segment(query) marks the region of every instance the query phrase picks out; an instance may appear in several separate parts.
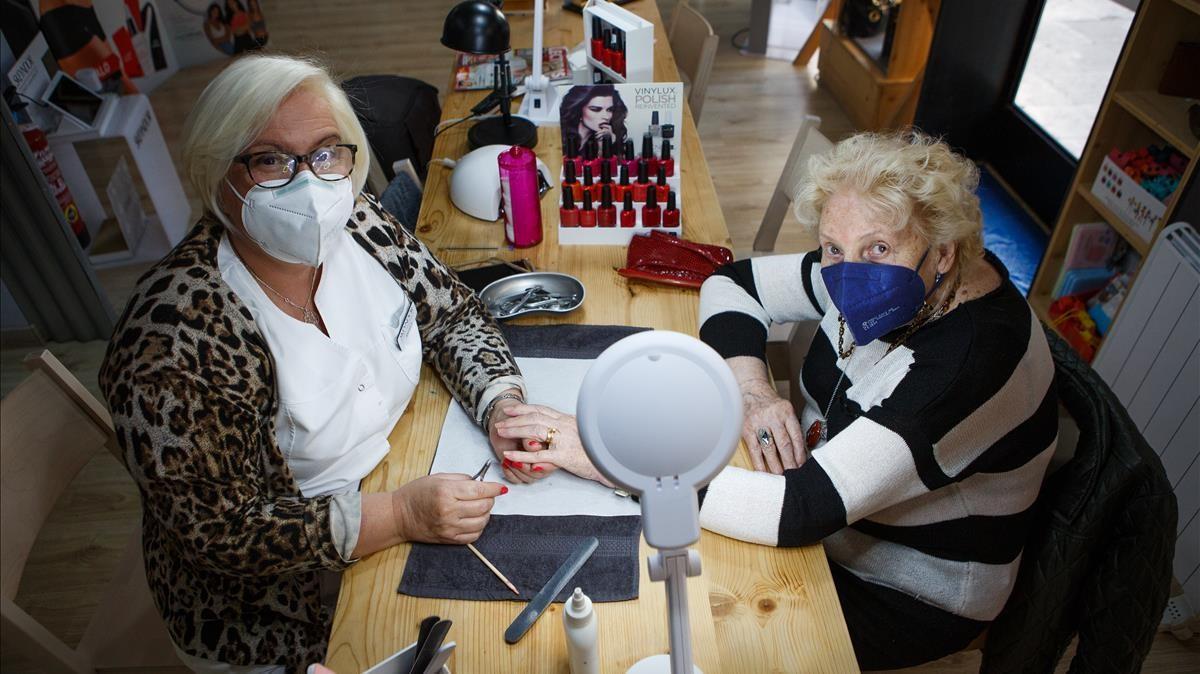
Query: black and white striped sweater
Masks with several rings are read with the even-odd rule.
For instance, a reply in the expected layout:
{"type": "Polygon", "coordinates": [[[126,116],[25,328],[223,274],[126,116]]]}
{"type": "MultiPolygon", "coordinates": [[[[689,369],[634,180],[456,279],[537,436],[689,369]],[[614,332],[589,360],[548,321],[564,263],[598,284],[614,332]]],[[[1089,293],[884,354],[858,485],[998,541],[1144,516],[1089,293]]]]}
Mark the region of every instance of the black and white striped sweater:
{"type": "Polygon", "coordinates": [[[843,370],[846,376],[827,418],[828,438],[804,465],[780,476],[728,467],[708,486],[700,521],[707,530],[767,545],[794,546],[823,541],[829,559],[868,583],[888,587],[956,616],[984,622],[993,619],[1003,607],[1015,579],[1032,508],[1057,440],[1056,400],[1052,386],[1054,367],[1042,329],[1000,262],[988,252],[987,259],[1003,277],[1000,287],[921,328],[890,353],[885,339],[858,346],[847,360],[837,356],[838,318],[820,275],[819,251],[801,255],[782,255],[738,261],[721,269],[703,285],[700,298],[701,337],[724,357],[763,356],[769,323],[821,319],[800,376],[805,401],[802,430],[822,416],[843,370]]]}

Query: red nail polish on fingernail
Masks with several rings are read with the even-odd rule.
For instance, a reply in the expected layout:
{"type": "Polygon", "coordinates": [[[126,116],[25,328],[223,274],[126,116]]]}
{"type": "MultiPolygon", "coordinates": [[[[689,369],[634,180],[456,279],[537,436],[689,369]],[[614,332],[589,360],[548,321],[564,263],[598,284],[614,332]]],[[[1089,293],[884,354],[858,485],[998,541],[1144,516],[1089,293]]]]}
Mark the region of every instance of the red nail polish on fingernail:
{"type": "Polygon", "coordinates": [[[501,489],[500,494],[502,495],[507,494],[509,490],[506,486],[502,486],[501,489]]]}
{"type": "Polygon", "coordinates": [[[511,466],[511,462],[506,458],[502,460],[502,466],[506,468],[511,466]]]}
{"type": "Polygon", "coordinates": [[[543,467],[539,466],[534,466],[533,469],[535,471],[543,471],[543,467]]]}

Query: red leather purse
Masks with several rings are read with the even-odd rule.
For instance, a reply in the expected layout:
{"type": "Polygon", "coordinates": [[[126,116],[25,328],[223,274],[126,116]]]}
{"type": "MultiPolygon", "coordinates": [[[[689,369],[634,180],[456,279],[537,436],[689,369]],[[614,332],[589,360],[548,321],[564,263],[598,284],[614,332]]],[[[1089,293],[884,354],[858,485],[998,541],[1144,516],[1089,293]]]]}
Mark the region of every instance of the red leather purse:
{"type": "Polygon", "coordinates": [[[628,246],[626,267],[617,271],[620,275],[632,279],[690,288],[698,288],[719,267],[733,261],[732,251],[724,247],[698,243],[660,232],[655,231],[646,236],[634,236],[628,246]]]}

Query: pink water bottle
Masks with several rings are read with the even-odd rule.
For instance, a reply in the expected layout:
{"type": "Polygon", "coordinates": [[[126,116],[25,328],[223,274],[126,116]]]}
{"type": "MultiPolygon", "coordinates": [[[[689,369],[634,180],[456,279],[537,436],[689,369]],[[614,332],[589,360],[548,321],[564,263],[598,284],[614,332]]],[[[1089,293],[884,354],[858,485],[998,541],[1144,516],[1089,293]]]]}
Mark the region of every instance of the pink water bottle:
{"type": "Polygon", "coordinates": [[[499,155],[498,162],[501,190],[501,209],[504,216],[507,240],[515,247],[524,248],[539,244],[543,237],[536,154],[530,149],[520,146],[514,146],[499,155]]]}

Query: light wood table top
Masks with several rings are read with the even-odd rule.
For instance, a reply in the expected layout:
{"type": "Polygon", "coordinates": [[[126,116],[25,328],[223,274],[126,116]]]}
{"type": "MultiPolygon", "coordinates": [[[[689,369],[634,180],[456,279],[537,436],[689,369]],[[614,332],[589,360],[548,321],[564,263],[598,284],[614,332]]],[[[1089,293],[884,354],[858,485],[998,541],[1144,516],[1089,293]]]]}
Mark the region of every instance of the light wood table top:
{"type": "MultiPolygon", "coordinates": [[[[695,662],[704,672],[850,672],[858,669],[822,547],[776,549],[745,543],[704,531],[699,547],[703,560],[703,575],[687,581],[695,662]]],[[[524,604],[503,601],[473,602],[409,597],[396,592],[411,546],[402,544],[364,559],[344,573],[326,664],[341,674],[366,670],[415,640],[419,620],[432,613],[455,622],[447,641],[459,643],[450,669],[457,672],[566,672],[567,657],[559,604],[553,605],[517,645],[506,645],[501,634],[524,604]]],[[[530,249],[508,250],[500,224],[478,221],[454,209],[448,197],[449,170],[433,165],[428,173],[417,233],[451,267],[490,257],[531,260],[538,269],[569,273],[583,281],[588,293],[584,306],[556,322],[629,325],[673,330],[693,335],[698,334],[697,292],[628,282],[613,271],[624,264],[624,246],[558,246],[556,227],[559,196],[557,187],[542,200],[545,241],[530,249]]],[[[639,599],[597,605],[600,651],[605,671],[622,672],[643,657],[668,651],[665,587],[649,580],[644,558],[653,552],[642,539],[639,599]]],[[[363,483],[364,491],[387,491],[428,473],[451,396],[437,377],[426,365],[409,409],[390,435],[391,452],[363,483]]],[[[690,240],[732,246],[691,114],[687,112],[681,132],[677,166],[682,174],[683,234],[690,240]]],[[[679,81],[657,5],[650,0],[638,0],[624,7],[656,24],[655,81],[679,81]]],[[[551,1],[546,14],[545,44],[574,46],[583,38],[581,16],[563,12],[551,1]]],[[[457,158],[467,151],[467,122],[444,132],[437,139],[433,156],[457,158]]],[[[562,159],[558,127],[540,128],[537,154],[556,174],[562,159]]],[[[455,93],[448,82],[443,119],[463,117],[486,92],[455,93]]],[[[509,16],[514,48],[531,45],[532,16],[509,16]]],[[[732,464],[749,467],[745,450],[741,447],[732,464]]],[[[521,323],[550,323],[556,320],[525,318],[521,323]]]]}

